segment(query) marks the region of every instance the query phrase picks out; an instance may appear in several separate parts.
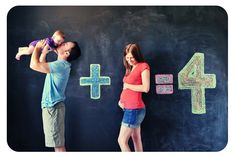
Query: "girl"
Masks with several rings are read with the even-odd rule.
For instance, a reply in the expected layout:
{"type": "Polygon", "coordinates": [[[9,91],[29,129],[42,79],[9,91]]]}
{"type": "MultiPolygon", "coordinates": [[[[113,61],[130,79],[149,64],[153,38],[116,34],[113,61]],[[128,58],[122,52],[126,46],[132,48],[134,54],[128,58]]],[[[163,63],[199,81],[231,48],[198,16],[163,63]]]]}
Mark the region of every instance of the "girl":
{"type": "MultiPolygon", "coordinates": [[[[48,37],[43,40],[46,40],[46,44],[45,46],[42,50],[42,52],[49,51],[53,51],[60,45],[64,42],[64,33],[62,31],[59,30],[55,31],[52,37],[48,37]]],[[[18,60],[20,60],[20,57],[23,55],[28,55],[32,54],[36,45],[38,41],[41,41],[39,40],[34,40],[36,41],[32,41],[29,45],[29,47],[27,47],[19,48],[19,50],[15,57],[18,60]]]]}
{"type": "Polygon", "coordinates": [[[145,62],[139,48],[138,44],[128,44],[124,50],[123,60],[126,71],[125,75],[123,79],[123,90],[120,97],[119,106],[123,109],[124,113],[119,134],[118,141],[121,151],[130,151],[130,148],[128,144],[129,138],[131,137],[134,144],[135,151],[143,151],[141,136],[141,124],[145,116],[146,111],[145,110],[145,105],[142,99],[142,92],[148,93],[150,86],[150,69],[149,65],[145,62]]]}

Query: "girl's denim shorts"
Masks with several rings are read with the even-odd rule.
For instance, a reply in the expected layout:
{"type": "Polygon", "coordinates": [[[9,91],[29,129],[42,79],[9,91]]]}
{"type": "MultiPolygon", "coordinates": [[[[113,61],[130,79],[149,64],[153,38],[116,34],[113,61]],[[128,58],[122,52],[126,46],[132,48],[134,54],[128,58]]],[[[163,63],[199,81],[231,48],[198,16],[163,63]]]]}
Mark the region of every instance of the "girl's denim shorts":
{"type": "Polygon", "coordinates": [[[122,125],[132,128],[138,128],[141,124],[144,119],[146,112],[145,108],[135,109],[124,109],[126,108],[123,109],[124,113],[122,121],[122,125]]]}

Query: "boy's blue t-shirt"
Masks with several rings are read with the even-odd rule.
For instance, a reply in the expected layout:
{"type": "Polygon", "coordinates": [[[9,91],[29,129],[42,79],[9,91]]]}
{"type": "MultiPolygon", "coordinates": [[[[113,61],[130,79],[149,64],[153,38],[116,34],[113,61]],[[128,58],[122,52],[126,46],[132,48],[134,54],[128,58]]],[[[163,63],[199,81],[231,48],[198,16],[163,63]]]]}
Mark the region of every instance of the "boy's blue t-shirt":
{"type": "Polygon", "coordinates": [[[42,96],[41,107],[43,108],[48,107],[52,107],[57,103],[65,100],[65,91],[69,77],[71,68],[71,64],[68,61],[64,60],[56,60],[58,61],[50,62],[49,65],[50,73],[47,74],[45,79],[43,92],[42,96]]]}

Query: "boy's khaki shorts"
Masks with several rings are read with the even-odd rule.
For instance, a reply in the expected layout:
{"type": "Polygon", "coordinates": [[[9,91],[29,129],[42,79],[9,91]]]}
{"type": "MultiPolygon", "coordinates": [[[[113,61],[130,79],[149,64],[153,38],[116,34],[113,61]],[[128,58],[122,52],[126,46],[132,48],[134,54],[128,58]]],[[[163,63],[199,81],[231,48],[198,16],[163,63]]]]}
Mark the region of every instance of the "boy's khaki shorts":
{"type": "Polygon", "coordinates": [[[64,124],[65,110],[65,106],[63,102],[59,102],[54,107],[46,108],[42,108],[43,126],[45,138],[45,146],[48,147],[60,147],[65,145],[64,130],[64,124]]]}

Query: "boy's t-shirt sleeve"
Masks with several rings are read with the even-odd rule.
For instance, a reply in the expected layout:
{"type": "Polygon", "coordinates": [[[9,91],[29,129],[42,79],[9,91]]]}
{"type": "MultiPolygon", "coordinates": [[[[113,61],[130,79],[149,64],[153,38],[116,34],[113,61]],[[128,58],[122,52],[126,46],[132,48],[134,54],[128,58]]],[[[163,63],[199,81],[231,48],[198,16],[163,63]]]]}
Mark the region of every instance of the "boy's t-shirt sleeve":
{"type": "Polygon", "coordinates": [[[58,73],[62,71],[63,71],[64,66],[62,65],[64,64],[58,61],[53,61],[55,62],[50,62],[49,65],[50,73],[58,73]]]}

